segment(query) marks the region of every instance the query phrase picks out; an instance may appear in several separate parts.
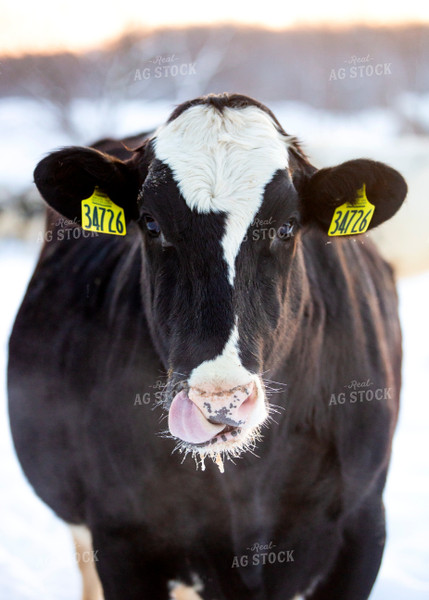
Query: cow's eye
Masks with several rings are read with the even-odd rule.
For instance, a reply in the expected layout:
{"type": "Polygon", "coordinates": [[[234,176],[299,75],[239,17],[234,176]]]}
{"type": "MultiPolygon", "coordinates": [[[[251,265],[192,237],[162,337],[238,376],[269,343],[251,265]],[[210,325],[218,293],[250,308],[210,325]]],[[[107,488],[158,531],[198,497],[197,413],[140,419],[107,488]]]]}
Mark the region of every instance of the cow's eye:
{"type": "Polygon", "coordinates": [[[159,223],[149,215],[145,215],[144,218],[144,223],[147,231],[151,237],[158,237],[161,233],[161,229],[159,223]]]}
{"type": "Polygon", "coordinates": [[[277,231],[277,236],[282,240],[288,240],[294,236],[296,229],[297,222],[295,218],[291,218],[285,223],[280,226],[277,231]]]}

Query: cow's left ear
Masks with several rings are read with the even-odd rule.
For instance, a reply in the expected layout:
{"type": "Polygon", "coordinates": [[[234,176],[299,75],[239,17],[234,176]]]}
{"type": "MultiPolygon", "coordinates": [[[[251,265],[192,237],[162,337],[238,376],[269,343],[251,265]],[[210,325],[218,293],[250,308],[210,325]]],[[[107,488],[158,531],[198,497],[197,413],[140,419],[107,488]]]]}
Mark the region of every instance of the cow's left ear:
{"type": "MultiPolygon", "coordinates": [[[[366,159],[357,159],[346,162],[334,167],[320,169],[299,179],[299,183],[297,187],[301,202],[302,223],[316,223],[327,233],[332,223],[336,209],[346,202],[355,205],[359,202],[363,185],[368,200],[375,208],[368,228],[375,227],[392,217],[401,206],[407,193],[407,185],[401,174],[392,168],[382,163],[366,159]]],[[[364,233],[356,230],[352,233],[364,233]]]]}
{"type": "Polygon", "coordinates": [[[140,176],[139,165],[135,158],[123,161],[92,148],[84,147],[68,147],[50,154],[39,163],[34,172],[34,180],[39,191],[47,203],[59,213],[69,219],[81,224],[82,207],[81,202],[92,195],[96,187],[107,195],[115,204],[124,209],[124,214],[127,221],[138,218],[137,196],[140,183],[140,176]]]}

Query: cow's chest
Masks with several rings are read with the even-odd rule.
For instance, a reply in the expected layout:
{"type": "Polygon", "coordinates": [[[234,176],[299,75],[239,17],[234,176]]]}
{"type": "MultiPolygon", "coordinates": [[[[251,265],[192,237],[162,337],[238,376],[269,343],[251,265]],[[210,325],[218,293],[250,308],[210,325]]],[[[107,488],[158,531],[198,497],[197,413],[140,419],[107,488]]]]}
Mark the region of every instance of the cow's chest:
{"type": "MultiPolygon", "coordinates": [[[[338,530],[333,517],[333,506],[329,497],[315,506],[314,491],[296,479],[295,471],[264,463],[261,459],[260,468],[250,468],[243,458],[242,465],[227,465],[223,476],[208,465],[205,472],[180,469],[180,465],[175,465],[175,470],[166,469],[163,479],[165,485],[155,490],[150,484],[142,503],[145,521],[149,534],[152,552],[164,547],[166,561],[177,563],[177,579],[188,580],[196,574],[214,597],[221,598],[227,593],[223,588],[224,582],[230,582],[236,590],[236,598],[241,598],[240,590],[252,591],[257,599],[257,592],[270,586],[274,599],[277,588],[282,590],[282,600],[304,591],[329,562],[337,548],[338,530]],[[314,557],[313,564],[309,564],[309,555],[314,557]],[[305,565],[305,572],[296,567],[305,565]]],[[[333,479],[332,490],[336,488],[334,472],[326,474],[333,479]]]]}
{"type": "MultiPolygon", "coordinates": [[[[301,439],[292,444],[282,444],[282,461],[278,457],[275,448],[258,458],[244,457],[239,461],[225,463],[225,473],[220,473],[216,465],[207,462],[205,471],[197,470],[193,461],[188,458],[184,463],[169,451],[159,453],[156,460],[149,461],[148,454],[142,453],[142,461],[134,461],[133,468],[122,469],[104,464],[104,475],[117,478],[117,484],[109,488],[105,487],[98,501],[113,519],[141,528],[148,553],[161,553],[166,561],[174,560],[185,572],[208,573],[208,577],[217,580],[220,572],[234,577],[247,587],[258,587],[265,577],[283,580],[286,571],[294,578],[300,572],[295,567],[317,540],[318,556],[327,556],[336,536],[335,517],[335,501],[339,486],[338,473],[333,463],[321,454],[306,458],[314,448],[301,439]],[[324,474],[324,497],[319,497],[317,491],[317,473],[324,474]],[[326,492],[327,480],[331,480],[330,492],[326,492]],[[300,461],[288,460],[289,453],[300,461]]],[[[165,446],[169,446],[168,440],[164,440],[165,446]]]]}

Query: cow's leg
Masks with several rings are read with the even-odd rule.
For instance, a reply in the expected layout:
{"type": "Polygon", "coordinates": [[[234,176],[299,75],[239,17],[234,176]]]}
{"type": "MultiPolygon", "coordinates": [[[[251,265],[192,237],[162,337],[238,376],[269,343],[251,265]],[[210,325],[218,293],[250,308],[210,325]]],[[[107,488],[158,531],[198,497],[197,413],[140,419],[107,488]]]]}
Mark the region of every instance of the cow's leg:
{"type": "Polygon", "coordinates": [[[76,557],[80,572],[81,572],[83,588],[82,593],[82,600],[104,600],[102,586],[95,566],[96,554],[93,550],[91,533],[87,527],[81,526],[70,525],[76,552],[76,557]]]}
{"type": "Polygon", "coordinates": [[[385,519],[383,501],[379,498],[366,504],[364,508],[346,524],[344,535],[344,542],[333,568],[327,578],[320,583],[312,594],[305,597],[309,600],[366,600],[369,596],[379,570],[385,543],[385,519]]]}
{"type": "MultiPolygon", "coordinates": [[[[180,580],[186,582],[184,574],[179,572],[178,563],[169,551],[165,555],[157,537],[153,537],[147,528],[132,525],[112,528],[105,525],[100,526],[96,524],[92,528],[94,548],[98,549],[98,557],[97,568],[104,591],[105,600],[171,600],[169,582],[180,580]]],[[[191,581],[186,585],[192,585],[191,581]]]]}

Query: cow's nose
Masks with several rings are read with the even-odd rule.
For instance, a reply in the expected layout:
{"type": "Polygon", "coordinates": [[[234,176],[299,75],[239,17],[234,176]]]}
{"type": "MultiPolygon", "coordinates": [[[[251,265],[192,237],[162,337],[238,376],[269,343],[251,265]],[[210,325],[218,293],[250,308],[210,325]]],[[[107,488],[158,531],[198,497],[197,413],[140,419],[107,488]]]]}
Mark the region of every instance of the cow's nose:
{"type": "Polygon", "coordinates": [[[263,395],[260,394],[257,382],[252,381],[247,384],[229,388],[225,386],[221,389],[206,385],[203,389],[191,385],[187,391],[181,390],[173,399],[169,409],[168,423],[170,432],[174,437],[193,444],[212,443],[219,439],[225,442],[237,440],[242,430],[257,426],[265,419],[266,415],[263,399],[263,395]]]}
{"type": "Polygon", "coordinates": [[[195,404],[210,423],[227,425],[237,427],[245,423],[250,413],[257,398],[257,389],[255,383],[252,381],[246,384],[227,389],[212,388],[208,386],[203,389],[192,387],[188,389],[188,398],[195,404]]]}

